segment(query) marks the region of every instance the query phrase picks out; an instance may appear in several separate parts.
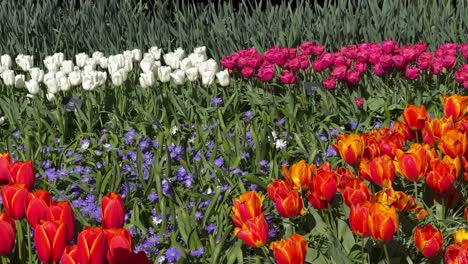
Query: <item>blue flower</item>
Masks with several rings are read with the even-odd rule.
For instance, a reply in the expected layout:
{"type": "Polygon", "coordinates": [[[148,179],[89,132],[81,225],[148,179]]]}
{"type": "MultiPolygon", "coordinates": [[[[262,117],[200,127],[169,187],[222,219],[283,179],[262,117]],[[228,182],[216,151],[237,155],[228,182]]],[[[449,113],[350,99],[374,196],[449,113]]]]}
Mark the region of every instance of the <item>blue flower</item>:
{"type": "Polygon", "coordinates": [[[222,98],[213,98],[210,100],[211,104],[214,104],[212,105],[217,106],[223,102],[222,98]]]}
{"type": "Polygon", "coordinates": [[[12,134],[13,138],[17,139],[18,138],[21,136],[21,132],[18,130],[14,131],[12,134]]]}
{"type": "Polygon", "coordinates": [[[174,263],[178,261],[181,257],[181,253],[179,249],[176,247],[170,247],[166,252],[166,258],[169,262],[170,263],[174,263]]]}
{"type": "Polygon", "coordinates": [[[214,164],[218,167],[220,168],[224,165],[224,161],[223,158],[220,157],[220,158],[214,160],[214,164]]]}
{"type": "Polygon", "coordinates": [[[192,250],[190,251],[190,255],[193,257],[199,257],[204,254],[205,250],[203,246],[198,249],[194,250],[192,250]]]}

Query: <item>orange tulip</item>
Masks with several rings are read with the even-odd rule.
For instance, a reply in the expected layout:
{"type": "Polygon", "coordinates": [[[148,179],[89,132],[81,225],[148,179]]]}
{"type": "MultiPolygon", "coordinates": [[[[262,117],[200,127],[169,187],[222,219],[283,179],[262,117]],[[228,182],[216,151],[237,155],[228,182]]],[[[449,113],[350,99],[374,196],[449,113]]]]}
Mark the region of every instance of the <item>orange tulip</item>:
{"type": "Polygon", "coordinates": [[[444,114],[446,117],[450,117],[455,121],[456,121],[463,117],[466,113],[468,106],[468,96],[464,96],[457,94],[453,94],[455,95],[448,96],[444,96],[443,98],[443,102],[444,114]]]}
{"type": "Polygon", "coordinates": [[[388,187],[395,179],[395,166],[392,159],[388,155],[384,155],[376,158],[371,161],[369,165],[370,178],[371,178],[373,182],[380,186],[388,187]]]}
{"type": "Polygon", "coordinates": [[[77,245],[70,245],[65,248],[60,261],[61,264],[76,264],[80,263],[79,260],[78,250],[77,245]]]}
{"type": "Polygon", "coordinates": [[[422,106],[408,105],[404,110],[402,115],[405,122],[408,127],[413,131],[420,130],[425,126],[426,122],[429,118],[428,114],[427,114],[425,106],[422,106]]]}
{"type": "Polygon", "coordinates": [[[29,194],[27,199],[26,206],[26,217],[28,222],[33,229],[39,224],[41,220],[46,220],[49,207],[51,201],[51,197],[49,193],[43,190],[38,190],[37,192],[29,194]]]}
{"type": "Polygon", "coordinates": [[[25,185],[29,192],[33,189],[35,181],[35,176],[32,161],[30,160],[25,162],[19,161],[17,161],[9,165],[9,167],[11,178],[11,182],[15,183],[26,184],[25,185]]]}
{"type": "Polygon", "coordinates": [[[392,240],[394,235],[398,229],[398,216],[394,207],[386,205],[376,202],[370,204],[369,212],[368,221],[370,233],[373,238],[377,240],[381,240],[385,242],[388,242],[392,240]]]}
{"type": "Polygon", "coordinates": [[[287,218],[305,214],[305,211],[303,207],[303,201],[297,190],[292,190],[289,185],[286,181],[279,180],[275,180],[272,184],[268,185],[267,189],[270,199],[274,201],[276,209],[281,216],[287,218]]]}
{"type": "Polygon", "coordinates": [[[246,221],[245,221],[241,227],[235,227],[234,234],[245,243],[251,247],[258,248],[264,246],[267,240],[268,236],[268,225],[265,218],[263,213],[259,215],[246,221]]]}
{"type": "Polygon", "coordinates": [[[426,173],[428,169],[428,164],[429,164],[426,151],[422,145],[418,144],[412,144],[409,150],[405,152],[401,150],[397,150],[395,159],[396,159],[395,166],[396,164],[396,169],[402,176],[411,181],[417,181],[423,178],[426,173]]]}
{"type": "Polygon", "coordinates": [[[28,194],[28,190],[26,188],[24,184],[14,184],[10,185],[6,185],[2,187],[1,192],[3,204],[6,212],[10,217],[16,219],[20,219],[24,217],[25,213],[25,205],[28,194]]]}
{"type": "Polygon", "coordinates": [[[103,197],[101,206],[102,218],[102,224],[105,229],[110,228],[122,228],[124,225],[125,215],[125,211],[123,201],[120,195],[111,192],[106,196],[103,197]]]}
{"type": "Polygon", "coordinates": [[[363,134],[361,135],[365,143],[364,151],[364,155],[363,156],[368,159],[372,159],[376,157],[380,156],[380,151],[379,142],[375,137],[374,135],[369,135],[363,134]]]}
{"type": "Polygon", "coordinates": [[[356,234],[362,237],[366,237],[370,235],[369,222],[369,210],[371,203],[367,202],[353,204],[351,207],[349,218],[349,222],[351,230],[356,234]]]}
{"type": "Polygon", "coordinates": [[[238,227],[242,227],[244,223],[248,220],[252,219],[262,214],[263,214],[262,205],[263,199],[264,201],[264,196],[259,195],[256,191],[250,191],[243,194],[238,198],[233,199],[233,205],[232,210],[231,217],[234,223],[238,227]]]}
{"type": "Polygon", "coordinates": [[[103,230],[99,227],[86,227],[78,236],[77,247],[79,258],[79,264],[96,264],[105,263],[108,248],[108,244],[106,236],[103,230]]]}
{"type": "Polygon", "coordinates": [[[450,191],[454,186],[455,181],[459,174],[461,165],[459,159],[453,159],[449,156],[445,156],[443,160],[435,159],[431,161],[431,168],[433,169],[426,174],[426,182],[429,187],[435,192],[440,194],[444,194],[450,191]]]}
{"type": "Polygon", "coordinates": [[[343,199],[346,205],[351,208],[353,205],[361,203],[369,200],[370,194],[368,187],[365,183],[365,182],[360,179],[355,178],[357,179],[353,179],[347,183],[345,187],[342,189],[342,193],[343,199]]]}
{"type": "Polygon", "coordinates": [[[468,263],[468,243],[463,244],[465,245],[461,245],[453,244],[449,245],[445,253],[445,264],[463,264],[468,263]]]}
{"type": "Polygon", "coordinates": [[[430,131],[435,140],[438,141],[441,139],[442,135],[446,133],[448,131],[455,128],[455,124],[453,122],[451,118],[437,118],[435,119],[434,119],[429,123],[428,128],[430,131]]]}
{"type": "Polygon", "coordinates": [[[67,243],[66,239],[67,237],[65,224],[63,223],[49,221],[45,221],[37,225],[34,232],[34,240],[38,257],[41,261],[46,263],[55,262],[59,261],[65,248],[67,243]]]}
{"type": "Polygon", "coordinates": [[[430,224],[423,227],[419,226],[415,229],[415,231],[413,235],[413,239],[418,250],[427,258],[432,258],[438,255],[442,251],[443,247],[444,239],[442,233],[431,225],[430,224]]]}
{"type": "Polygon", "coordinates": [[[133,255],[133,244],[131,235],[129,231],[125,229],[105,229],[104,231],[107,237],[109,248],[107,254],[107,259],[110,264],[119,264],[132,263],[133,255]]]}
{"type": "Polygon", "coordinates": [[[334,171],[322,170],[318,170],[317,175],[313,177],[309,191],[307,197],[313,206],[317,209],[322,209],[329,206],[327,204],[333,202],[335,195],[337,191],[337,185],[336,176],[334,171]]]}
{"type": "Polygon", "coordinates": [[[284,239],[277,242],[273,242],[270,244],[270,248],[273,252],[274,258],[278,264],[302,264],[304,263],[308,248],[306,240],[302,236],[298,234],[292,234],[288,239],[284,240],[284,239]]]}
{"type": "Polygon", "coordinates": [[[411,128],[404,122],[400,121],[396,121],[395,120],[393,129],[395,133],[397,133],[406,140],[411,141],[415,140],[416,136],[416,135],[415,131],[411,130],[411,128]]]}
{"type": "Polygon", "coordinates": [[[460,229],[453,235],[455,243],[462,245],[464,243],[468,242],[468,231],[467,231],[464,229],[460,229]]]}
{"type": "Polygon", "coordinates": [[[395,155],[397,149],[401,149],[403,148],[404,140],[405,140],[401,135],[401,134],[395,132],[391,132],[393,133],[387,137],[389,138],[384,138],[379,140],[379,146],[381,155],[387,155],[393,159],[395,155]]]}
{"type": "Polygon", "coordinates": [[[0,217],[0,237],[2,242],[0,244],[0,257],[8,255],[12,252],[15,245],[15,236],[16,236],[14,227],[13,227],[9,221],[3,220],[0,217]]]}
{"type": "Polygon", "coordinates": [[[75,236],[75,217],[73,211],[69,202],[67,201],[56,201],[51,204],[48,210],[47,217],[49,221],[59,221],[64,223],[66,227],[67,231],[67,242],[70,242],[75,236]]]}
{"type": "Polygon", "coordinates": [[[357,179],[357,178],[352,171],[348,168],[342,167],[338,167],[335,171],[336,178],[338,187],[338,189],[341,193],[343,187],[344,188],[347,184],[347,183],[353,180],[353,179],[357,179]]]}
{"type": "Polygon", "coordinates": [[[289,171],[284,164],[282,168],[282,173],[287,182],[291,185],[293,189],[296,189],[300,191],[306,191],[308,188],[313,175],[315,175],[317,170],[316,166],[312,164],[307,164],[304,160],[302,160],[290,166],[289,171]]]}
{"type": "Polygon", "coordinates": [[[338,136],[336,144],[333,144],[334,149],[339,152],[342,159],[348,164],[353,165],[357,164],[362,158],[364,153],[365,142],[362,136],[355,134],[342,134],[338,136]]]}
{"type": "Polygon", "coordinates": [[[438,146],[441,151],[445,154],[450,156],[453,158],[463,155],[466,152],[467,148],[467,137],[465,133],[463,133],[456,129],[452,129],[443,134],[442,136],[438,146]]]}
{"type": "Polygon", "coordinates": [[[11,163],[11,157],[9,153],[0,153],[0,185],[5,185],[9,183],[11,178],[9,170],[9,166],[11,163]]]}

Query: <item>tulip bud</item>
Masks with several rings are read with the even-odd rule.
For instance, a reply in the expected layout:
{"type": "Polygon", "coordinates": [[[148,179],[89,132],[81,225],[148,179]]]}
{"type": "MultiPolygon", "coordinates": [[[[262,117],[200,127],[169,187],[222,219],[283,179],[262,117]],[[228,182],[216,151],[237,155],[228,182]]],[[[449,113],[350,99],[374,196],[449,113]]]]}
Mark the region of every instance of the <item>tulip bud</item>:
{"type": "Polygon", "coordinates": [[[276,241],[271,243],[269,248],[273,251],[274,258],[278,264],[304,264],[307,253],[308,248],[306,240],[302,236],[298,234],[292,234],[288,239],[284,240],[276,241]]]}
{"type": "Polygon", "coordinates": [[[41,83],[44,79],[44,71],[41,69],[37,67],[33,67],[35,68],[31,68],[29,72],[32,80],[34,80],[39,83],[40,81],[41,83]]]}
{"type": "Polygon", "coordinates": [[[11,185],[6,185],[2,187],[1,192],[3,204],[5,211],[11,218],[18,219],[22,219],[25,214],[25,205],[28,194],[28,190],[26,188],[24,184],[9,184],[11,185]]]}
{"type": "Polygon", "coordinates": [[[101,208],[102,216],[102,224],[105,229],[112,228],[122,228],[124,224],[125,213],[123,201],[120,195],[113,193],[109,193],[108,195],[103,197],[102,202],[101,208]]]}
{"type": "Polygon", "coordinates": [[[37,225],[34,234],[34,240],[36,248],[37,255],[40,260],[45,263],[56,262],[60,260],[67,243],[66,240],[67,235],[67,231],[64,223],[56,222],[46,221],[41,224],[37,225]]]}
{"type": "Polygon", "coordinates": [[[14,227],[7,221],[0,219],[0,236],[2,240],[0,244],[0,257],[9,255],[13,251],[15,244],[15,236],[16,236],[14,227]]]}
{"type": "Polygon", "coordinates": [[[186,70],[185,69],[185,73],[186,75],[188,80],[192,82],[197,80],[198,78],[198,68],[194,67],[192,67],[190,68],[186,70]]]}
{"type": "Polygon", "coordinates": [[[146,72],[148,73],[144,73],[140,74],[140,76],[139,81],[142,88],[147,88],[153,86],[155,82],[155,78],[153,73],[151,72],[146,72]]]}
{"type": "Polygon", "coordinates": [[[186,80],[184,71],[180,70],[176,70],[170,74],[171,78],[173,79],[175,84],[178,85],[182,85],[184,84],[186,80]]]}
{"type": "Polygon", "coordinates": [[[216,76],[220,85],[223,87],[225,87],[229,85],[229,75],[228,70],[224,70],[217,73],[216,72],[216,76]]]}
{"type": "Polygon", "coordinates": [[[81,232],[78,236],[77,244],[77,248],[79,257],[79,263],[84,264],[105,263],[106,256],[108,248],[108,244],[106,236],[102,229],[98,227],[85,227],[85,230],[81,232]]]}
{"type": "Polygon", "coordinates": [[[7,70],[3,71],[1,76],[5,85],[8,86],[13,86],[15,83],[15,78],[14,71],[12,70],[7,70]]]}
{"type": "Polygon", "coordinates": [[[413,239],[419,251],[427,258],[432,258],[438,255],[442,251],[443,247],[443,243],[444,241],[442,233],[431,225],[430,224],[423,227],[420,226],[416,227],[415,231],[413,235],[413,239]]]}
{"type": "Polygon", "coordinates": [[[169,82],[171,78],[171,67],[165,66],[163,66],[158,68],[158,77],[161,82],[169,82]]]}
{"type": "Polygon", "coordinates": [[[201,73],[202,83],[205,86],[210,86],[213,82],[215,78],[215,76],[214,72],[208,71],[206,71],[201,73]]]}

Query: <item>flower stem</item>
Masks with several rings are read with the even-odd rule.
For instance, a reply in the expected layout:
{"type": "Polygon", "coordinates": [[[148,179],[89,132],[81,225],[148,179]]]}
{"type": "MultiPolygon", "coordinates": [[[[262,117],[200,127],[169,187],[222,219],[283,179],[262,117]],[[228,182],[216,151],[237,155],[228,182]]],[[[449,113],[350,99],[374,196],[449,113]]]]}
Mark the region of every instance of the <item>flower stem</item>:
{"type": "Polygon", "coordinates": [[[385,242],[382,242],[385,255],[386,261],[387,264],[388,264],[392,263],[390,261],[390,259],[387,247],[385,242]]]}
{"type": "Polygon", "coordinates": [[[362,251],[361,249],[362,256],[361,263],[364,264],[366,263],[365,258],[366,260],[365,253],[365,238],[363,237],[361,237],[361,247],[362,251]]]}
{"type": "Polygon", "coordinates": [[[268,262],[266,262],[272,264],[272,262],[270,258],[268,248],[267,250],[266,246],[263,246],[262,249],[263,254],[264,252],[265,258],[266,258],[268,262]]]}
{"type": "Polygon", "coordinates": [[[1,256],[2,264],[8,264],[8,260],[6,256],[2,257],[1,256]]]}
{"type": "Polygon", "coordinates": [[[17,234],[17,240],[18,256],[20,261],[22,261],[24,260],[23,255],[23,235],[22,224],[20,220],[16,220],[17,234]]]}

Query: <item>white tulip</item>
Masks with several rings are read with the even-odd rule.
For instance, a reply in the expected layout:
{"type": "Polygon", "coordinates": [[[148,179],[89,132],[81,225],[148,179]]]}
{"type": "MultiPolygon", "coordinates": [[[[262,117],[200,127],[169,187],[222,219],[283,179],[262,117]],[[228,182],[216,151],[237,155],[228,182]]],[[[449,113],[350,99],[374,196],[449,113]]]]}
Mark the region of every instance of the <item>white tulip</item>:
{"type": "Polygon", "coordinates": [[[156,46],[152,47],[151,47],[148,52],[152,54],[155,60],[159,60],[161,56],[162,52],[162,49],[161,49],[156,46]]]}
{"type": "Polygon", "coordinates": [[[62,71],[59,71],[55,73],[55,77],[58,81],[59,80],[63,77],[65,76],[66,78],[66,73],[62,71]]]}
{"type": "Polygon", "coordinates": [[[83,71],[86,72],[95,71],[96,69],[96,67],[91,64],[87,64],[83,67],[83,71]]]}
{"type": "Polygon", "coordinates": [[[45,66],[48,71],[57,71],[59,69],[59,65],[56,63],[55,59],[51,56],[47,56],[43,61],[43,62],[45,66]]]}
{"type": "Polygon", "coordinates": [[[40,82],[42,82],[44,78],[44,71],[41,69],[37,67],[32,67],[29,72],[32,79],[39,83],[40,82]]]}
{"type": "Polygon", "coordinates": [[[203,72],[210,71],[213,73],[217,72],[218,71],[218,67],[216,61],[213,59],[209,59],[209,60],[202,62],[199,66],[199,71],[201,75],[203,72]]]}
{"type": "Polygon", "coordinates": [[[61,53],[55,53],[53,56],[53,57],[55,61],[59,66],[62,65],[62,64],[64,60],[64,54],[60,52],[61,53]]]}
{"type": "Polygon", "coordinates": [[[73,61],[69,60],[66,60],[62,62],[62,65],[61,70],[64,72],[68,74],[69,73],[73,71],[74,70],[74,66],[73,61]]]}
{"type": "Polygon", "coordinates": [[[4,73],[2,72],[4,71],[8,68],[7,67],[0,65],[0,74],[4,73]]]}
{"type": "Polygon", "coordinates": [[[56,95],[52,93],[48,93],[46,94],[46,98],[49,102],[50,101],[54,100],[55,96],[56,95]]]}
{"type": "Polygon", "coordinates": [[[100,59],[104,57],[103,53],[99,51],[95,51],[92,55],[92,58],[97,59],[95,60],[100,61],[100,59]]]}
{"type": "Polygon", "coordinates": [[[15,59],[16,64],[24,71],[28,71],[29,69],[33,67],[33,56],[19,54],[15,59]]]}
{"type": "Polygon", "coordinates": [[[60,90],[66,92],[64,91],[69,91],[71,88],[71,84],[68,77],[66,76],[64,76],[59,79],[60,90]]]}
{"type": "Polygon", "coordinates": [[[131,58],[130,59],[126,58],[125,61],[124,69],[128,72],[131,72],[133,69],[133,62],[131,58]]]}
{"type": "Polygon", "coordinates": [[[200,64],[206,60],[207,59],[200,54],[194,53],[193,53],[188,56],[188,57],[191,61],[192,65],[196,67],[199,67],[200,64]]]}
{"type": "Polygon", "coordinates": [[[116,72],[114,72],[111,76],[112,84],[115,86],[121,86],[123,84],[124,80],[124,76],[122,76],[122,71],[120,70],[116,72]]]}
{"type": "Polygon", "coordinates": [[[69,80],[71,84],[71,85],[76,86],[80,84],[81,82],[81,72],[79,71],[71,71],[73,72],[69,73],[69,80]]]}
{"type": "Polygon", "coordinates": [[[144,53],[143,55],[143,59],[147,59],[151,61],[155,61],[154,55],[151,53],[144,53]]]}
{"type": "Polygon", "coordinates": [[[98,85],[100,86],[104,85],[107,79],[107,72],[99,71],[97,73],[98,85]]]}
{"type": "Polygon", "coordinates": [[[198,78],[198,68],[196,67],[192,67],[188,69],[185,72],[186,75],[188,80],[192,82],[197,80],[198,78]]]}
{"type": "Polygon", "coordinates": [[[171,67],[165,66],[163,66],[158,68],[158,77],[161,82],[169,82],[171,78],[170,73],[171,75],[171,67]]]}
{"type": "Polygon", "coordinates": [[[205,86],[208,86],[212,84],[215,78],[215,74],[211,71],[206,71],[201,73],[202,80],[202,84],[205,86]]]}
{"type": "Polygon", "coordinates": [[[86,62],[89,57],[86,53],[80,53],[76,55],[75,54],[76,65],[81,68],[85,66],[86,64],[86,62]]]}
{"type": "Polygon", "coordinates": [[[139,49],[134,49],[130,52],[132,52],[132,57],[133,61],[138,62],[142,60],[142,51],[139,49]]]}
{"type": "Polygon", "coordinates": [[[83,89],[89,91],[89,90],[93,90],[97,87],[98,83],[98,77],[96,72],[89,72],[82,75],[82,85],[83,89]]]}
{"type": "Polygon", "coordinates": [[[151,72],[147,72],[149,73],[142,73],[139,78],[140,86],[141,84],[142,88],[146,88],[152,86],[155,82],[155,78],[153,73],[151,72]]]}
{"type": "Polygon", "coordinates": [[[116,64],[117,67],[120,68],[124,67],[125,63],[125,56],[122,54],[116,54],[118,55],[109,56],[108,59],[109,60],[109,64],[116,64]]]}
{"type": "Polygon", "coordinates": [[[46,84],[48,93],[50,93],[54,94],[59,92],[60,90],[59,84],[56,78],[52,78],[44,80],[45,86],[46,84]]]}
{"type": "Polygon", "coordinates": [[[125,58],[132,59],[133,57],[132,51],[130,50],[125,50],[123,53],[123,55],[125,58]]]}
{"type": "Polygon", "coordinates": [[[32,79],[26,82],[25,83],[26,89],[28,90],[29,94],[36,95],[40,92],[38,91],[40,91],[38,82],[35,80],[32,79]]]}
{"type": "Polygon", "coordinates": [[[55,78],[56,72],[49,72],[47,73],[43,76],[43,80],[44,82],[50,79],[55,78]]]}
{"type": "Polygon", "coordinates": [[[13,70],[5,70],[2,74],[2,76],[1,76],[5,85],[10,86],[14,85],[15,83],[15,75],[13,70]]]}
{"type": "Polygon", "coordinates": [[[99,59],[99,64],[102,69],[107,69],[108,67],[108,59],[107,57],[103,57],[99,59]]]}
{"type": "Polygon", "coordinates": [[[173,79],[175,84],[178,85],[182,85],[184,84],[186,80],[184,71],[180,70],[176,70],[170,74],[171,78],[173,79]]]}
{"type": "Polygon", "coordinates": [[[169,66],[173,69],[178,69],[180,65],[180,61],[174,53],[170,52],[171,53],[164,54],[163,57],[165,62],[167,66],[169,66]]]}
{"type": "Polygon", "coordinates": [[[93,58],[88,58],[86,61],[86,65],[83,67],[88,67],[92,69],[93,70],[95,70],[97,65],[99,61],[97,59],[93,58]]]}
{"type": "Polygon", "coordinates": [[[147,72],[152,72],[153,68],[153,62],[155,62],[150,60],[150,59],[144,58],[146,59],[141,60],[140,65],[141,70],[146,73],[147,72]]]}
{"type": "Polygon", "coordinates": [[[192,67],[192,64],[190,58],[187,58],[183,59],[180,63],[180,69],[184,71],[192,67]]]}
{"type": "Polygon", "coordinates": [[[0,65],[3,66],[8,69],[11,68],[12,64],[12,57],[11,59],[10,55],[6,54],[0,57],[0,65]]]}
{"type": "Polygon", "coordinates": [[[227,69],[222,71],[221,71],[217,73],[216,74],[217,79],[220,85],[224,87],[228,86],[230,82],[229,75],[229,73],[227,69]]]}
{"type": "Polygon", "coordinates": [[[20,89],[25,87],[25,75],[21,74],[15,76],[15,88],[16,88],[20,89]]]}
{"type": "Polygon", "coordinates": [[[185,56],[185,51],[181,48],[180,47],[176,49],[173,53],[178,60],[182,60],[185,56]]]}
{"type": "Polygon", "coordinates": [[[202,47],[198,47],[193,50],[193,53],[201,55],[204,59],[205,57],[205,61],[207,59],[206,48],[205,46],[200,46],[202,47]]]}

